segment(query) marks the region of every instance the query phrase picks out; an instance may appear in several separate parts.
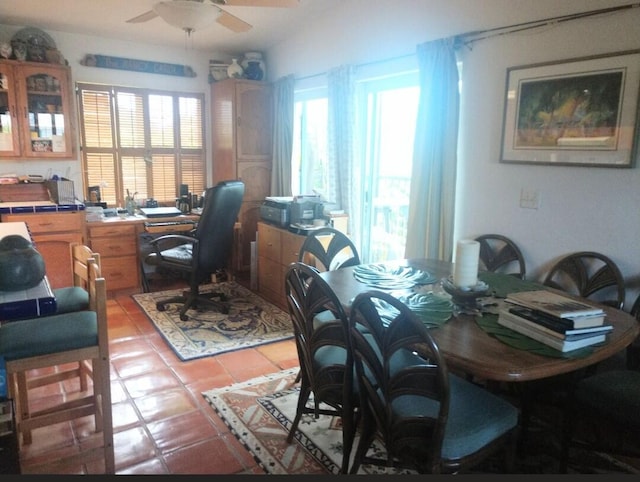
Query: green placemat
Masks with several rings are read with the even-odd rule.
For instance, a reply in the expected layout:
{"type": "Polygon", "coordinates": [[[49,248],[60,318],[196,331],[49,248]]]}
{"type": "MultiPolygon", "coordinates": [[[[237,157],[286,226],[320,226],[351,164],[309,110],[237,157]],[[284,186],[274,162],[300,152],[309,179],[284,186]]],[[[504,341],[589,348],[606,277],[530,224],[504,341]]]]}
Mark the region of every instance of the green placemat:
{"type": "Polygon", "coordinates": [[[491,290],[492,295],[499,298],[505,298],[508,293],[524,291],[540,290],[545,289],[545,286],[537,282],[522,280],[514,276],[490,272],[482,272],[478,274],[478,278],[488,284],[491,290]]]}
{"type": "Polygon", "coordinates": [[[482,316],[476,316],[476,323],[489,335],[510,346],[517,349],[528,351],[544,356],[560,358],[583,358],[588,356],[594,351],[592,346],[566,352],[559,351],[533,339],[501,325],[497,323],[498,315],[492,314],[485,314],[482,316]]]}

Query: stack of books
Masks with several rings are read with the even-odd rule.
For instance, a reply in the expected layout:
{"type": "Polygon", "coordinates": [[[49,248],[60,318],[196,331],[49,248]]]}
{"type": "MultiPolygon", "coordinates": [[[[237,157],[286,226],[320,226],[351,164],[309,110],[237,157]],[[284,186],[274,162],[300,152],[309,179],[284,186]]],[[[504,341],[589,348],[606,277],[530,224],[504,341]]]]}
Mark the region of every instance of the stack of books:
{"type": "Polygon", "coordinates": [[[505,300],[512,305],[500,310],[498,320],[499,324],[547,345],[562,352],[566,352],[604,342],[607,334],[613,329],[612,325],[606,323],[606,313],[599,307],[584,301],[580,301],[546,290],[536,290],[509,294],[505,300]]]}

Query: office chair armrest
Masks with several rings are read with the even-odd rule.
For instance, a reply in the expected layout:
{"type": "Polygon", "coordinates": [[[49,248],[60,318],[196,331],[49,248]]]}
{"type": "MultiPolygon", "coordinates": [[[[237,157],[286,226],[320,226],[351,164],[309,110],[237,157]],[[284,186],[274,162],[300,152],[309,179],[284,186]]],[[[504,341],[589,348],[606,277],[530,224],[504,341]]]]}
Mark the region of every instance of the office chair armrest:
{"type": "Polygon", "coordinates": [[[149,243],[155,252],[158,254],[162,251],[167,248],[171,248],[181,244],[189,243],[193,245],[198,244],[198,239],[191,236],[180,234],[167,234],[154,239],[149,241],[149,243]]]}

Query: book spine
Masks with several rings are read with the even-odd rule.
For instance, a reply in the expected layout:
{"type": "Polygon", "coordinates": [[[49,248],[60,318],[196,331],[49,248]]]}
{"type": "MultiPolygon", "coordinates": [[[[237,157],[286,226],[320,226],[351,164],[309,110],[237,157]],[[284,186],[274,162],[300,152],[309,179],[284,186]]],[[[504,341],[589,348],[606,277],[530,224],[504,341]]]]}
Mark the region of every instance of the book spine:
{"type": "Polygon", "coordinates": [[[534,309],[522,308],[511,308],[508,312],[536,323],[556,332],[564,334],[569,329],[573,328],[572,322],[561,318],[554,317],[534,309]]]}
{"type": "Polygon", "coordinates": [[[545,322],[542,322],[534,317],[530,317],[515,311],[512,309],[508,312],[501,315],[508,317],[512,322],[520,324],[557,338],[561,340],[565,338],[564,330],[546,326],[545,322]]]}
{"type": "Polygon", "coordinates": [[[513,321],[503,316],[499,316],[498,321],[499,324],[504,326],[529,337],[544,344],[560,351],[565,351],[563,341],[559,339],[542,333],[531,328],[526,327],[513,322],[513,321]]]}
{"type": "Polygon", "coordinates": [[[502,316],[506,313],[501,312],[498,318],[498,324],[504,326],[562,352],[565,352],[584,347],[589,346],[605,341],[607,337],[603,334],[597,334],[592,337],[590,337],[576,341],[572,341],[562,340],[539,331],[527,326],[516,323],[508,316],[502,316]]]}

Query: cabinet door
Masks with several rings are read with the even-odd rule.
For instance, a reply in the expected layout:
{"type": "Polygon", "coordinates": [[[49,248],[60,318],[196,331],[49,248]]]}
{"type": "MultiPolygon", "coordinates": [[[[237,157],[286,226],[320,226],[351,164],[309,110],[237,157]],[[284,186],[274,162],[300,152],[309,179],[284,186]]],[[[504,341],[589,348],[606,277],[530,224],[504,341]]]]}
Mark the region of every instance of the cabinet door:
{"type": "Polygon", "coordinates": [[[265,197],[270,196],[271,162],[237,162],[237,178],[243,181],[245,185],[245,192],[243,198],[244,202],[264,201],[265,197]]]}
{"type": "Polygon", "coordinates": [[[17,99],[20,106],[20,136],[22,144],[22,156],[28,158],[69,158],[73,156],[73,118],[70,97],[68,68],[61,66],[29,64],[14,67],[18,95],[17,99]]]}
{"type": "Polygon", "coordinates": [[[14,157],[19,155],[20,151],[19,136],[19,132],[17,119],[18,113],[18,107],[16,103],[16,85],[13,73],[12,65],[0,64],[0,156],[14,157]]]}
{"type": "Polygon", "coordinates": [[[263,160],[270,161],[272,156],[272,90],[270,84],[255,82],[245,81],[236,83],[236,129],[236,154],[237,160],[263,160]]]}

